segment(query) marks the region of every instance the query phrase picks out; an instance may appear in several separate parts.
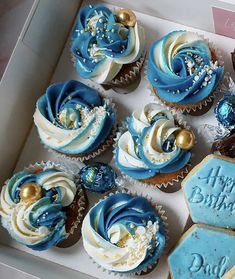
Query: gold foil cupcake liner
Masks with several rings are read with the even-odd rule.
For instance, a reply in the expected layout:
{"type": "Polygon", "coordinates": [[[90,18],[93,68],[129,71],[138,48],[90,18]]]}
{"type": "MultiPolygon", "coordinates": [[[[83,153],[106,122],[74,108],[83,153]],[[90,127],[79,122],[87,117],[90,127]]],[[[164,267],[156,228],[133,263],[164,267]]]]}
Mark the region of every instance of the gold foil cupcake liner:
{"type": "Polygon", "coordinates": [[[74,177],[74,181],[77,187],[77,192],[75,196],[76,200],[76,205],[74,201],[71,205],[67,206],[72,208],[70,209],[75,209],[76,207],[78,208],[76,216],[76,219],[73,220],[71,228],[67,231],[66,232],[66,239],[57,244],[59,245],[58,246],[69,238],[69,236],[73,234],[81,223],[85,215],[86,209],[88,205],[88,201],[86,197],[85,193],[81,185],[80,180],[78,176],[78,172],[76,173],[68,166],[59,163],[55,163],[50,161],[45,162],[41,161],[43,162],[36,162],[35,164],[31,164],[23,169],[32,172],[36,172],[40,169],[44,170],[51,169],[56,169],[60,171],[65,172],[73,176],[74,177]]]}
{"type": "MultiPolygon", "coordinates": [[[[165,234],[166,240],[165,248],[160,257],[166,254],[168,244],[169,240],[169,226],[167,221],[168,219],[166,215],[166,212],[162,206],[157,204],[148,194],[144,194],[142,193],[140,194],[136,191],[131,191],[125,188],[121,189],[117,190],[110,193],[102,198],[96,203],[92,206],[94,207],[95,206],[100,202],[115,194],[120,193],[128,194],[134,197],[143,197],[147,199],[147,200],[153,209],[154,208],[158,216],[162,221],[163,226],[165,234]]],[[[124,277],[135,276],[142,276],[141,272],[142,273],[148,273],[150,272],[154,269],[158,262],[160,258],[156,260],[156,262],[143,269],[142,271],[136,272],[127,272],[125,273],[109,270],[98,264],[93,258],[89,256],[90,260],[98,267],[96,268],[102,269],[103,273],[113,274],[116,276],[124,277]]]]}
{"type": "MultiPolygon", "coordinates": [[[[143,182],[143,181],[132,178],[126,174],[122,172],[118,167],[118,169],[124,179],[128,181],[130,184],[138,186],[145,187],[146,189],[150,188],[155,189],[157,188],[162,189],[169,187],[167,186],[172,186],[176,183],[179,183],[189,172],[191,168],[191,163],[188,163],[176,177],[172,179],[165,183],[151,183],[143,182]]],[[[167,107],[163,104],[161,103],[157,103],[162,106],[167,110],[170,111],[176,121],[178,125],[178,126],[182,126],[186,129],[190,129],[190,127],[187,123],[183,116],[178,110],[167,107]]],[[[125,119],[119,127],[118,127],[116,136],[114,140],[113,151],[114,154],[113,159],[115,165],[116,165],[115,160],[116,162],[116,148],[118,144],[118,141],[122,134],[128,130],[127,127],[127,122],[125,119]]],[[[192,156],[194,155],[193,153],[192,156]]]]}
{"type": "MultiPolygon", "coordinates": [[[[198,106],[191,108],[186,108],[188,107],[182,108],[177,108],[175,107],[174,109],[179,111],[182,113],[187,113],[194,112],[194,113],[199,110],[200,111],[209,105],[213,102],[217,94],[221,91],[222,81],[222,77],[215,89],[211,93],[208,97],[200,102],[198,106]]],[[[219,66],[223,66],[224,62],[222,56],[221,50],[216,47],[214,43],[209,40],[209,39],[204,37],[203,35],[196,32],[196,34],[200,36],[204,41],[206,41],[210,49],[214,51],[217,61],[219,66]]],[[[150,91],[150,95],[154,97],[154,98],[157,102],[167,106],[167,103],[163,100],[158,97],[154,91],[153,87],[150,83],[150,85],[148,88],[150,91]]],[[[147,76],[147,69],[148,61],[147,61],[144,72],[145,76],[145,78],[149,83],[147,76]]]]}

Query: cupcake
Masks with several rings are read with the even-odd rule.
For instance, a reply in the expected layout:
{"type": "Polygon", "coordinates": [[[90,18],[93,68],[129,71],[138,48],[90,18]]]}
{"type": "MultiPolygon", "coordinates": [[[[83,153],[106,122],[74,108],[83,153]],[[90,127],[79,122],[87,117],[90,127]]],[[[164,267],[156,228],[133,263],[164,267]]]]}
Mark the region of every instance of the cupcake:
{"type": "Polygon", "coordinates": [[[150,271],[157,263],[166,245],[166,237],[165,222],[166,218],[160,208],[154,208],[146,198],[125,193],[115,193],[97,203],[94,207],[92,207],[84,219],[82,226],[82,236],[84,248],[90,257],[100,266],[109,271],[120,273],[131,273],[142,274],[150,271]]]}
{"type": "Polygon", "coordinates": [[[209,103],[212,104],[213,94],[224,72],[224,67],[220,66],[217,59],[218,59],[215,49],[209,46],[208,42],[196,33],[185,31],[174,31],[154,42],[151,46],[149,51],[147,76],[155,95],[164,103],[168,106],[174,108],[191,113],[202,114],[207,111],[209,107],[209,103]]]}
{"type": "Polygon", "coordinates": [[[35,165],[16,173],[6,182],[2,188],[0,196],[0,214],[3,227],[7,230],[13,239],[31,249],[40,251],[45,250],[57,245],[61,245],[61,247],[66,247],[75,243],[79,238],[79,234],[77,231],[78,226],[81,222],[85,211],[86,201],[82,190],[78,185],[76,179],[73,175],[62,170],[59,165],[48,162],[35,165]]]}
{"type": "Polygon", "coordinates": [[[99,154],[107,148],[112,142],[112,134],[114,131],[116,116],[112,103],[106,98],[101,98],[97,91],[77,81],[72,80],[62,83],[56,83],[49,86],[44,95],[39,98],[36,105],[36,110],[34,114],[34,121],[38,131],[40,139],[45,146],[57,152],[69,157],[76,157],[81,160],[88,159],[99,154]]]}
{"type": "Polygon", "coordinates": [[[105,84],[117,87],[122,87],[134,82],[140,74],[140,70],[143,64],[145,55],[145,40],[144,29],[137,23],[135,14],[131,10],[123,9],[113,12],[108,8],[100,4],[84,6],[80,11],[72,34],[72,45],[71,49],[74,65],[78,73],[82,78],[92,80],[99,84],[105,84]]]}
{"type": "Polygon", "coordinates": [[[189,130],[184,128],[181,120],[176,121],[171,113],[161,105],[154,103],[146,104],[142,110],[137,110],[133,112],[131,117],[127,119],[127,130],[118,136],[115,151],[115,161],[120,171],[129,177],[142,182],[155,185],[159,187],[171,184],[183,177],[184,173],[187,173],[187,169],[192,153],[191,149],[195,142],[194,134],[189,130]]]}

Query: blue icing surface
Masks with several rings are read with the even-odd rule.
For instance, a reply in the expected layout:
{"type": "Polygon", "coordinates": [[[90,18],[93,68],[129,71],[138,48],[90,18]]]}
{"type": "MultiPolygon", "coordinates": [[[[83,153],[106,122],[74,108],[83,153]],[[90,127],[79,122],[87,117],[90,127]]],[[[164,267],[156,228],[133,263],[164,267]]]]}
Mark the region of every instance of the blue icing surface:
{"type": "Polygon", "coordinates": [[[13,203],[13,208],[18,205],[21,201],[20,196],[20,191],[25,184],[31,183],[35,183],[41,187],[42,197],[33,204],[29,206],[31,206],[28,216],[28,221],[33,230],[40,230],[40,228],[47,229],[50,233],[44,238],[40,241],[34,244],[30,245],[26,245],[22,239],[16,234],[12,228],[11,223],[7,218],[1,217],[2,224],[8,231],[12,238],[21,243],[34,250],[42,251],[50,248],[57,245],[60,242],[66,238],[65,224],[67,217],[61,202],[61,192],[59,188],[55,187],[49,190],[45,190],[41,184],[42,180],[45,180],[45,177],[50,174],[54,174],[61,171],[54,169],[49,169],[39,172],[41,173],[32,173],[28,171],[21,171],[15,174],[8,182],[6,187],[6,191],[9,195],[13,203]]]}
{"type": "MultiPolygon", "coordinates": [[[[126,27],[117,21],[115,16],[110,9],[100,4],[95,5],[91,5],[81,8],[72,35],[72,45],[71,49],[72,53],[75,58],[75,67],[80,76],[87,79],[93,78],[93,76],[107,59],[111,59],[120,58],[128,55],[131,53],[133,45],[131,40],[133,29],[126,27]],[[97,50],[99,48],[99,55],[95,54],[97,50]]],[[[139,56],[135,59],[138,60],[139,56]]]]}
{"type": "Polygon", "coordinates": [[[181,241],[168,258],[168,262],[170,267],[172,279],[190,279],[188,278],[197,279],[217,279],[222,278],[223,275],[235,265],[235,255],[234,251],[235,247],[235,236],[234,232],[224,231],[220,231],[215,228],[205,227],[202,225],[194,225],[183,237],[181,241]]]}
{"type": "Polygon", "coordinates": [[[149,203],[145,198],[141,197],[134,197],[128,194],[122,193],[117,193],[104,200],[100,202],[90,210],[89,214],[90,218],[90,223],[93,229],[103,238],[109,242],[108,231],[110,227],[116,224],[121,224],[128,228],[128,229],[132,234],[130,224],[134,224],[136,226],[147,226],[148,221],[157,222],[159,226],[159,229],[156,234],[158,245],[154,244],[151,250],[151,253],[148,252],[143,262],[136,268],[127,272],[136,272],[141,271],[155,263],[160,257],[165,247],[166,243],[166,239],[164,227],[163,223],[161,219],[157,214],[155,210],[151,207],[149,203]],[[121,205],[116,207],[112,210],[108,210],[117,203],[121,205]],[[95,224],[98,216],[98,221],[97,225],[95,224]]]}
{"type": "Polygon", "coordinates": [[[149,51],[147,76],[151,84],[157,91],[158,96],[163,100],[167,102],[180,104],[184,105],[197,103],[208,97],[216,87],[224,72],[224,67],[220,66],[218,67],[213,65],[210,50],[207,43],[202,39],[191,42],[184,41],[179,50],[170,57],[167,56],[168,50],[176,38],[180,38],[181,34],[187,33],[187,31],[174,31],[154,42],[151,46],[149,51]]]}
{"type": "MultiPolygon", "coordinates": [[[[55,139],[53,142],[46,139],[54,136],[50,134],[47,138],[40,138],[45,144],[53,149],[66,154],[78,154],[91,152],[96,149],[105,141],[114,125],[116,118],[116,113],[114,112],[107,99],[102,100],[97,91],[80,82],[74,80],[70,80],[63,83],[56,83],[49,86],[45,93],[37,102],[37,107],[41,114],[56,127],[65,131],[76,131],[76,134],[73,133],[71,140],[67,140],[63,145],[56,137],[56,132],[54,133],[55,139]],[[97,120],[97,116],[93,114],[86,123],[81,119],[84,112],[87,114],[95,108],[103,108],[106,114],[100,122],[95,134],[91,132],[97,120]]],[[[38,127],[39,135],[42,127],[38,127]]],[[[67,137],[67,133],[63,134],[67,137]]]]}
{"type": "Polygon", "coordinates": [[[218,227],[235,229],[235,161],[229,161],[224,157],[209,155],[202,162],[199,169],[197,165],[194,170],[186,177],[182,184],[186,199],[189,206],[192,219],[195,223],[202,223],[218,227]]]}

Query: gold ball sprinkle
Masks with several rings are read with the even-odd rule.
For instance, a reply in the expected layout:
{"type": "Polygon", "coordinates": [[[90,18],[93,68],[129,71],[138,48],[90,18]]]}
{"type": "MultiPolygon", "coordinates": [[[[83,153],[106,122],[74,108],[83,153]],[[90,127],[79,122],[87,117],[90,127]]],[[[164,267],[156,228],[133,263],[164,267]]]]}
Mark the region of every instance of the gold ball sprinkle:
{"type": "Polygon", "coordinates": [[[127,9],[122,9],[120,10],[119,10],[117,14],[116,14],[118,22],[124,25],[125,26],[130,27],[134,27],[136,23],[136,15],[131,10],[127,9]]]}
{"type": "Polygon", "coordinates": [[[195,144],[195,136],[193,132],[189,130],[185,129],[182,129],[176,136],[176,146],[177,146],[182,149],[187,150],[191,149],[195,144]]]}
{"type": "Polygon", "coordinates": [[[20,191],[20,197],[23,202],[27,204],[30,204],[35,202],[40,199],[42,195],[41,191],[41,187],[38,184],[34,183],[28,183],[23,186],[20,191]]]}

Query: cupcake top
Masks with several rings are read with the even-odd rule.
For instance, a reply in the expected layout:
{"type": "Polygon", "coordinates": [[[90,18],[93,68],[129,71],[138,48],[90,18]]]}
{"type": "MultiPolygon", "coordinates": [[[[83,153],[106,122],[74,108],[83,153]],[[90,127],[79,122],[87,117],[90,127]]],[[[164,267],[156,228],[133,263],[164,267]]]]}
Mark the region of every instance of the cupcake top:
{"type": "Polygon", "coordinates": [[[121,69],[123,64],[129,64],[138,60],[143,52],[145,47],[145,42],[144,31],[142,27],[137,24],[135,15],[132,11],[124,9],[116,12],[113,12],[108,8],[100,4],[95,5],[91,5],[81,8],[77,20],[72,36],[72,54],[75,60],[75,67],[80,76],[86,79],[91,79],[100,84],[110,82],[118,73],[121,69]]]}
{"type": "Polygon", "coordinates": [[[136,197],[123,193],[117,193],[101,201],[92,208],[90,210],[83,221],[82,230],[83,241],[84,247],[88,254],[101,266],[108,270],[119,272],[139,272],[154,264],[160,257],[165,246],[166,238],[163,223],[161,219],[145,198],[141,197],[136,197]]]}
{"type": "Polygon", "coordinates": [[[183,129],[176,124],[174,118],[171,113],[162,106],[155,103],[151,103],[146,105],[143,109],[134,111],[131,117],[127,119],[128,126],[128,130],[121,135],[117,142],[115,161],[122,172],[135,179],[148,179],[160,173],[172,173],[184,167],[189,161],[191,157],[190,146],[181,146],[177,140],[178,135],[182,137],[182,132],[191,133],[190,131],[183,129]]]}
{"type": "Polygon", "coordinates": [[[209,48],[208,44],[202,37],[195,33],[186,31],[174,31],[161,38],[153,43],[150,48],[148,63],[148,78],[153,87],[157,90],[158,97],[167,102],[185,105],[194,104],[206,99],[213,91],[216,87],[224,72],[224,68],[218,65],[218,61],[215,61],[213,50],[209,48]]]}
{"type": "Polygon", "coordinates": [[[12,176],[5,184],[2,189],[0,197],[0,214],[2,218],[2,224],[8,231],[13,239],[21,243],[34,250],[45,250],[56,245],[68,236],[65,229],[66,215],[65,207],[69,206],[73,202],[77,189],[73,176],[53,168],[48,169],[44,168],[34,172],[27,170],[21,171],[12,176]]]}
{"type": "Polygon", "coordinates": [[[108,99],[100,97],[97,91],[75,80],[71,80],[64,83],[58,83],[50,85],[44,95],[37,101],[35,114],[34,115],[34,122],[37,127],[40,139],[47,146],[61,153],[72,155],[88,153],[98,148],[104,142],[111,131],[115,123],[116,115],[113,109],[113,106],[108,99]]]}

